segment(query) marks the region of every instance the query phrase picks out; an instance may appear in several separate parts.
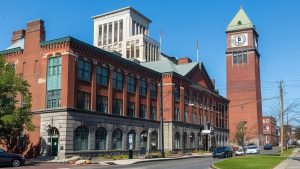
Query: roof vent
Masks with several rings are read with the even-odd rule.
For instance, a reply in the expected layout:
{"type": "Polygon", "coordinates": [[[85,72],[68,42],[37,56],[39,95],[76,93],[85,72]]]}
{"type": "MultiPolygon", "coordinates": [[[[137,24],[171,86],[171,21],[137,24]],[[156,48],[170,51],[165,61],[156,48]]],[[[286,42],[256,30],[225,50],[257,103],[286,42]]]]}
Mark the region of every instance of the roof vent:
{"type": "Polygon", "coordinates": [[[238,25],[242,25],[242,23],[239,19],[238,24],[238,25]]]}

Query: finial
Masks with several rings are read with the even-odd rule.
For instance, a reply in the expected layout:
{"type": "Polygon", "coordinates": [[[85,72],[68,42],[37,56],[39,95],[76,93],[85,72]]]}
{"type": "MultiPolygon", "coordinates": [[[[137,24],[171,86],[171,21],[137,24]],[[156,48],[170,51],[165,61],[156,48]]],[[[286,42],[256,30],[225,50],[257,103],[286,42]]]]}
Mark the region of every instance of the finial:
{"type": "Polygon", "coordinates": [[[242,3],[240,6],[240,9],[243,9],[242,3]]]}

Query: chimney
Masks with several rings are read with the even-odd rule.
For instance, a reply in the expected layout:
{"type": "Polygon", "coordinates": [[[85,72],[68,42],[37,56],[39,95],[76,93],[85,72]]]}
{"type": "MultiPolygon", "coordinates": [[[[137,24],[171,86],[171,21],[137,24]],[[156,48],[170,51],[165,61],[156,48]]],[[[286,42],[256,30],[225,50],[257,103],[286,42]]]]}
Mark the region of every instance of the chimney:
{"type": "Polygon", "coordinates": [[[31,33],[36,35],[38,36],[40,41],[45,41],[45,34],[44,21],[40,19],[36,20],[35,20],[27,23],[26,35],[31,33]]]}
{"type": "Polygon", "coordinates": [[[25,34],[25,30],[21,29],[23,30],[18,30],[13,32],[12,35],[11,43],[13,44],[19,40],[23,38],[24,38],[25,34]]]}
{"type": "Polygon", "coordinates": [[[178,64],[187,64],[192,62],[193,61],[189,58],[187,57],[183,57],[178,59],[178,64]]]}
{"type": "Polygon", "coordinates": [[[38,53],[40,50],[40,42],[45,41],[45,34],[44,21],[39,19],[40,20],[35,20],[27,23],[27,25],[24,42],[24,53],[30,54],[26,56],[35,57],[36,53],[38,53]]]}

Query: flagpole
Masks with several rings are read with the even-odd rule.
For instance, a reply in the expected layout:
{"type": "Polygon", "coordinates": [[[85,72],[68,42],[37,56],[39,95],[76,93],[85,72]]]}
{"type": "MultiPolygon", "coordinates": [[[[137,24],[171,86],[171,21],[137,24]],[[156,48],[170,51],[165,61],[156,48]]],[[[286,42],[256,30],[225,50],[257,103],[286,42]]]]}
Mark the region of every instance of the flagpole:
{"type": "Polygon", "coordinates": [[[199,62],[199,56],[198,43],[198,39],[196,45],[196,49],[197,55],[196,53],[197,57],[197,62],[199,62]]]}
{"type": "MultiPolygon", "coordinates": [[[[159,34],[159,49],[160,53],[159,57],[161,57],[161,52],[162,54],[161,49],[162,37],[162,33],[160,29],[159,34]]],[[[160,59],[161,61],[161,58],[160,59]]]]}

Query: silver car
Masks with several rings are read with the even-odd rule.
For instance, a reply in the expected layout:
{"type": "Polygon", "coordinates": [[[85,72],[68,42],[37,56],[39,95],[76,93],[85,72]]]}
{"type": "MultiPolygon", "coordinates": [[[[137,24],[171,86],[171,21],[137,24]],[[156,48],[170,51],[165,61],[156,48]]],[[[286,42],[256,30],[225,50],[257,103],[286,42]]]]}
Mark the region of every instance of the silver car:
{"type": "Polygon", "coordinates": [[[257,146],[248,146],[246,150],[246,154],[259,154],[260,152],[259,147],[257,146]]]}

